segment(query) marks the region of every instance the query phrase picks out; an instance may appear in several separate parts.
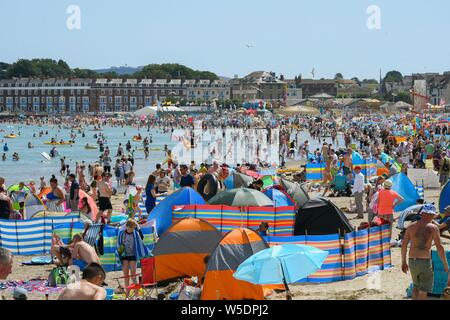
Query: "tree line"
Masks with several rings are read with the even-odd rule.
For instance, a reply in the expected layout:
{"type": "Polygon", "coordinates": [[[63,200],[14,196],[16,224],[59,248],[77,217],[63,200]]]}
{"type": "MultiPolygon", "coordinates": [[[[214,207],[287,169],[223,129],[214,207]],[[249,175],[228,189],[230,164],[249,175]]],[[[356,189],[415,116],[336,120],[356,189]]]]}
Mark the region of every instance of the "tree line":
{"type": "Polygon", "coordinates": [[[11,64],[0,62],[0,79],[9,79],[15,77],[32,77],[53,78],[62,77],[69,78],[73,77],[80,78],[128,78],[167,79],[180,79],[187,80],[193,79],[197,80],[201,79],[214,80],[220,79],[215,73],[208,71],[201,71],[195,70],[180,64],[150,64],[144,67],[143,69],[132,74],[124,75],[118,75],[115,71],[101,73],[91,69],[71,68],[64,60],[42,59],[20,59],[11,64]]]}

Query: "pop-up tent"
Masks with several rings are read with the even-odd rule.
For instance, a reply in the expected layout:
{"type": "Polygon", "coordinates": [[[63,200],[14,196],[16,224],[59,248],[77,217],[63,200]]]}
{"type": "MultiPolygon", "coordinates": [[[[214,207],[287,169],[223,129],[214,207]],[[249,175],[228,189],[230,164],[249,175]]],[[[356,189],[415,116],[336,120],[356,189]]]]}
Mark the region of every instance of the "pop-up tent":
{"type": "Polygon", "coordinates": [[[35,215],[40,212],[44,212],[47,208],[39,197],[35,194],[27,187],[25,185],[21,190],[19,185],[12,185],[6,190],[10,195],[13,205],[13,210],[19,211],[20,207],[20,203],[24,203],[24,214],[23,219],[31,219],[35,215]]]}
{"type": "Polygon", "coordinates": [[[159,239],[152,252],[156,260],[156,275],[157,281],[167,280],[185,276],[192,276],[203,277],[206,268],[205,257],[210,255],[222,238],[222,234],[213,226],[205,220],[192,218],[185,218],[173,224],[159,239]]]}
{"type": "Polygon", "coordinates": [[[178,190],[163,200],[149,213],[148,220],[155,220],[156,224],[157,233],[161,235],[171,226],[172,222],[172,210],[173,206],[185,205],[200,204],[205,204],[205,202],[201,195],[191,188],[187,187],[178,190]]]}
{"type": "Polygon", "coordinates": [[[300,207],[306,203],[310,198],[304,186],[306,186],[304,184],[300,184],[284,179],[280,179],[280,183],[286,192],[286,193],[290,195],[292,199],[296,202],[298,208],[299,207],[300,207]]]}
{"type": "Polygon", "coordinates": [[[235,188],[246,187],[250,186],[251,182],[252,184],[254,180],[254,178],[248,175],[237,172],[233,172],[232,176],[233,176],[234,189],[235,188]]]}
{"type": "Polygon", "coordinates": [[[299,208],[296,218],[294,231],[294,235],[322,235],[339,234],[343,235],[354,230],[344,213],[330,201],[324,198],[321,197],[308,200],[304,205],[299,208]]]}
{"type": "Polygon", "coordinates": [[[274,187],[269,187],[262,192],[274,202],[274,206],[276,207],[295,206],[295,202],[285,191],[278,189],[274,187]]]}
{"type": "Polygon", "coordinates": [[[417,204],[417,200],[420,198],[418,193],[414,185],[406,175],[402,173],[398,173],[389,179],[393,184],[392,189],[404,198],[404,202],[394,208],[396,212],[402,211],[409,207],[417,204]]]}
{"type": "Polygon", "coordinates": [[[446,207],[450,205],[450,179],[445,185],[441,191],[439,199],[439,209],[440,213],[443,213],[446,207]]]}
{"type": "Polygon", "coordinates": [[[208,204],[215,205],[223,205],[239,207],[248,206],[273,206],[273,201],[260,191],[254,189],[246,188],[237,188],[225,191],[219,193],[208,201],[208,204]]]}
{"type": "Polygon", "coordinates": [[[252,230],[239,228],[231,231],[224,236],[211,255],[207,265],[201,300],[264,300],[264,291],[262,286],[252,284],[248,282],[235,279],[233,275],[241,263],[254,254],[269,247],[265,240],[259,234],[252,230]]]}

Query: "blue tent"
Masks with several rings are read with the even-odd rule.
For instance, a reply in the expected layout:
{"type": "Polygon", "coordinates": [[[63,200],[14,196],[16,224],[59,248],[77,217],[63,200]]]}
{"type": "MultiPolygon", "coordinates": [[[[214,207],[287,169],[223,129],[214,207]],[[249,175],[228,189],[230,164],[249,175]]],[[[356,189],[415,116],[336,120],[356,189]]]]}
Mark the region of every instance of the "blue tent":
{"type": "Polygon", "coordinates": [[[194,189],[187,187],[178,190],[166,198],[162,201],[149,213],[148,220],[154,219],[156,222],[156,226],[158,235],[162,235],[172,224],[172,210],[173,206],[183,205],[202,204],[206,204],[204,200],[199,193],[197,193],[194,189]]]}
{"type": "Polygon", "coordinates": [[[394,208],[396,212],[402,211],[409,207],[417,204],[417,201],[420,197],[414,185],[408,177],[403,173],[398,173],[389,179],[393,184],[392,190],[396,191],[400,195],[405,199],[404,202],[394,208]]]}
{"type": "Polygon", "coordinates": [[[449,180],[441,191],[439,201],[439,209],[440,213],[443,213],[445,208],[446,207],[450,205],[450,180],[449,180]]]}
{"type": "Polygon", "coordinates": [[[352,162],[357,165],[364,164],[364,160],[363,156],[359,153],[355,151],[353,151],[352,156],[352,162]]]}
{"type": "Polygon", "coordinates": [[[296,206],[295,205],[291,198],[287,195],[281,191],[275,188],[269,188],[263,191],[263,193],[273,201],[275,207],[294,206],[296,206]]]}

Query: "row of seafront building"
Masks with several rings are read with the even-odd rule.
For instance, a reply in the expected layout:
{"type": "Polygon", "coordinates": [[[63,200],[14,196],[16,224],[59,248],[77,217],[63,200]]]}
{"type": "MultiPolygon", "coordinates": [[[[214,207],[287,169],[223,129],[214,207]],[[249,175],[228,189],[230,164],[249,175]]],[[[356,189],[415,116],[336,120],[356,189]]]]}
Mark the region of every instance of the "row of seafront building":
{"type": "MultiPolygon", "coordinates": [[[[380,89],[379,85],[362,85],[353,80],[337,79],[305,79],[300,76],[293,79],[287,79],[272,72],[256,71],[242,78],[236,78],[228,80],[218,80],[142,79],[62,79],[48,78],[44,79],[28,78],[20,78],[0,80],[0,112],[13,112],[39,114],[62,114],[118,112],[131,112],[147,106],[153,105],[158,101],[163,101],[168,98],[195,102],[199,100],[209,102],[216,100],[222,101],[232,99],[236,99],[241,101],[260,100],[283,105],[294,105],[317,95],[333,97],[341,96],[356,97],[375,95],[380,89]]],[[[417,79],[424,79],[426,92],[435,101],[442,100],[450,102],[450,74],[439,75],[433,74],[433,77],[413,77],[417,79]]],[[[398,85],[392,87],[387,83],[384,89],[395,91],[399,89],[398,85]]],[[[413,86],[413,82],[410,84],[403,81],[404,91],[413,86]]]]}

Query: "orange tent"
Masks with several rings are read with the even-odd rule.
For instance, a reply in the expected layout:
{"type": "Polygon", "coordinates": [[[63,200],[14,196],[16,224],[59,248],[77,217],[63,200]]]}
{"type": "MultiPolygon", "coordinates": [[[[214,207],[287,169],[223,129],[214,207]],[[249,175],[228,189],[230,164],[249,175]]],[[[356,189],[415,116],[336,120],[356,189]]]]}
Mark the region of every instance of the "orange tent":
{"type": "Polygon", "coordinates": [[[248,282],[235,279],[233,275],[241,263],[254,254],[269,247],[265,240],[259,234],[252,230],[240,228],[241,229],[235,229],[226,234],[220,242],[210,257],[207,267],[201,299],[204,300],[263,300],[265,296],[263,286],[252,284],[248,282]]]}
{"type": "Polygon", "coordinates": [[[155,256],[156,270],[156,277],[157,281],[167,280],[184,276],[196,276],[200,278],[205,274],[205,257],[210,255],[221,239],[223,235],[217,229],[208,222],[202,219],[184,218],[171,226],[160,238],[153,250],[153,255],[155,256]]]}

